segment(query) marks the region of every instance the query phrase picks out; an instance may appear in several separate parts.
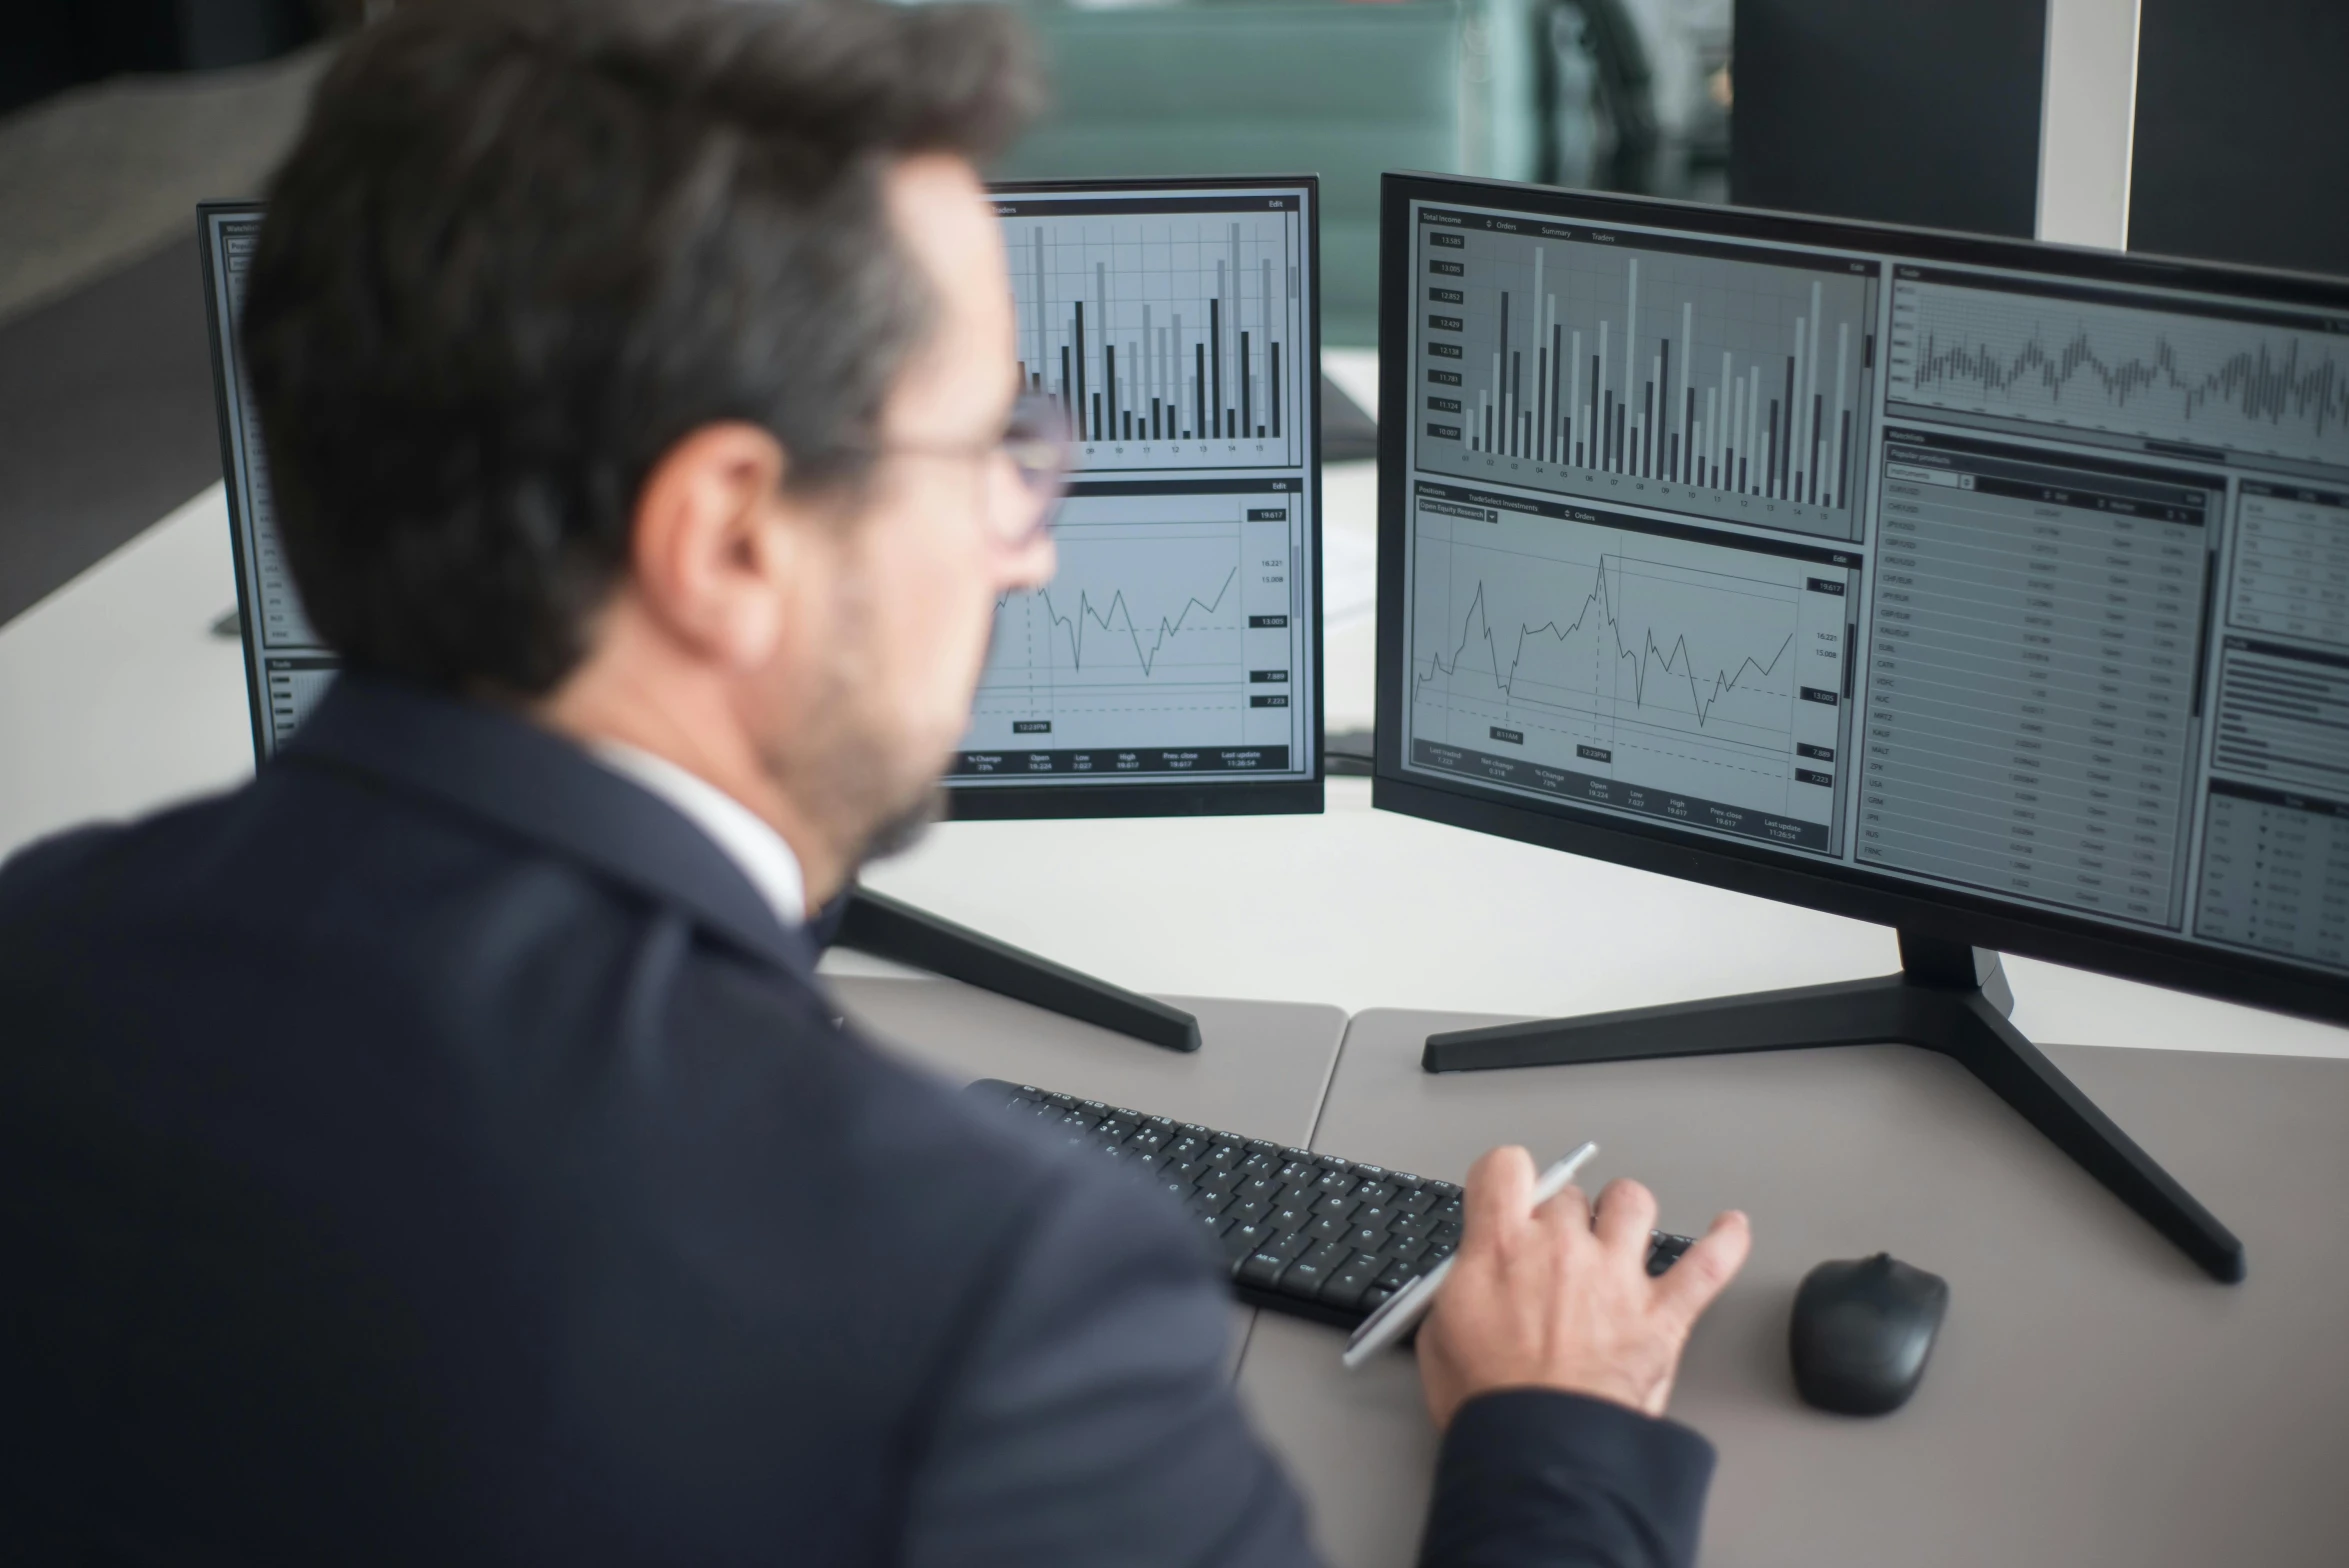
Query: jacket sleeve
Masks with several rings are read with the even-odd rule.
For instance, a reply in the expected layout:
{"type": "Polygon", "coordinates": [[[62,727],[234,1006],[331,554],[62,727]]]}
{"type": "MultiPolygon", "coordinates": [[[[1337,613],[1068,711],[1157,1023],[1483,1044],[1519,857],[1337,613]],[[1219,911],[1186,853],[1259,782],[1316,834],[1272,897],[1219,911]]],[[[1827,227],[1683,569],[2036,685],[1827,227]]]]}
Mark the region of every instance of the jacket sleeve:
{"type": "Polygon", "coordinates": [[[1602,1400],[1548,1390],[1518,1389],[1486,1394],[1461,1406],[1443,1442],[1420,1562],[1422,1568],[1688,1568],[1695,1560],[1704,1502],[1715,1458],[1709,1444],[1691,1429],[1602,1400]]]}
{"type": "Polygon", "coordinates": [[[1301,1502],[1242,1414],[1227,1372],[1232,1317],[1227,1291],[1171,1207],[1122,1183],[1072,1171],[1034,1195],[1039,1212],[984,1289],[974,1329],[946,1375],[913,1470],[900,1560],[909,1568],[1079,1568],[1122,1562],[1224,1568],[1300,1568],[1314,1561],[1301,1502]]]}

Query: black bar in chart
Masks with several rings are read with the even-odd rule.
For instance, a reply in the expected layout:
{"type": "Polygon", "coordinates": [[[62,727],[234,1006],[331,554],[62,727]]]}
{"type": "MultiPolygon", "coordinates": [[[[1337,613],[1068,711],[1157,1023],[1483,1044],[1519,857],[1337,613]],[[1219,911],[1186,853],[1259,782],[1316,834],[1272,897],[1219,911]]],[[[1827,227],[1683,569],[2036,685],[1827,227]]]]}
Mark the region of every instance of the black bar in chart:
{"type": "Polygon", "coordinates": [[[1261,200],[1237,196],[1208,202],[1179,197],[1160,203],[1019,198],[1000,201],[1017,305],[1021,382],[1061,401],[1079,438],[1079,466],[1094,471],[1292,466],[1304,460],[1306,434],[1294,428],[1308,388],[1292,384],[1311,361],[1302,209],[1293,198],[1261,200]]]}
{"type": "Polygon", "coordinates": [[[1632,502],[1831,537],[1856,538],[1863,441],[1876,357],[1877,262],[1720,243],[1689,244],[1645,235],[1422,209],[1417,259],[1448,306],[1425,315],[1421,358],[1428,368],[1463,362],[1465,381],[1427,386],[1428,411],[1412,432],[1419,467],[1600,500],[1632,502]]]}

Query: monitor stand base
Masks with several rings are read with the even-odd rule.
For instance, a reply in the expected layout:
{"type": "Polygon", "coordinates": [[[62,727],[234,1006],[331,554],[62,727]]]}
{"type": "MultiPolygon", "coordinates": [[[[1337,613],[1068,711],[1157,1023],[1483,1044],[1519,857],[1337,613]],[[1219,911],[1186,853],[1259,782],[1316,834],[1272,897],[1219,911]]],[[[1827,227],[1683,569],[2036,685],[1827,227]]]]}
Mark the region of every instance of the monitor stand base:
{"type": "Polygon", "coordinates": [[[1197,1019],[1188,1012],[1106,983],[863,887],[854,887],[848,895],[832,945],[918,968],[1168,1049],[1187,1052],[1199,1050],[1201,1039],[1197,1019]]]}
{"type": "Polygon", "coordinates": [[[1435,1034],[1426,1040],[1422,1066],[1431,1073],[1900,1042],[1942,1053],[1963,1066],[2217,1280],[2237,1283],[2246,1274],[2243,1245],[2069,1081],[2008,1019],[2013,1000],[1996,953],[1904,932],[1899,937],[1904,970],[1894,976],[1565,1019],[1435,1034]]]}

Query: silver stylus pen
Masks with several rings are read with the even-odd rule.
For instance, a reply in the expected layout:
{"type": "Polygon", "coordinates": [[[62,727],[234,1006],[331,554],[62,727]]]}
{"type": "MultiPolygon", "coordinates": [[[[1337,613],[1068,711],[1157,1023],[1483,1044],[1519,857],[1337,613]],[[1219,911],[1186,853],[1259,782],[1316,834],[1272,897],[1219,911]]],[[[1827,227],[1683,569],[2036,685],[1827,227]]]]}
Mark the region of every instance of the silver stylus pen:
{"type": "MultiPolygon", "coordinates": [[[[1450,1257],[1388,1299],[1358,1326],[1345,1347],[1341,1363],[1348,1370],[1355,1370],[1380,1351],[1402,1339],[1430,1310],[1454,1260],[1450,1257]]],[[[1599,1146],[1587,1141],[1542,1172],[1537,1182],[1531,1207],[1537,1209],[1564,1190],[1599,1146]]]]}

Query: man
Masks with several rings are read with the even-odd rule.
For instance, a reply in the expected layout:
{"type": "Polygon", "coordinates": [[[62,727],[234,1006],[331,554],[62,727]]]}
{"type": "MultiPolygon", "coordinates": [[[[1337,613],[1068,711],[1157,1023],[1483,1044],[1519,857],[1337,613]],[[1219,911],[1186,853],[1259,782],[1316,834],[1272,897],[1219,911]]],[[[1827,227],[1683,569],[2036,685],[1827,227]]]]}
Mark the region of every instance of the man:
{"type": "MultiPolygon", "coordinates": [[[[840,1028],[815,976],[804,924],[866,858],[923,817],[967,716],[996,596],[1047,580],[1049,454],[1015,441],[1010,288],[975,165],[1016,128],[1033,95],[1014,32],[995,13],[841,4],[648,3],[411,7],[355,43],[328,77],[273,199],[248,291],[248,351],[272,452],[285,546],[308,611],[351,669],[290,749],[245,789],[130,826],[82,831],[25,851],[0,874],[0,1135],[9,1277],[0,1395],[11,1553],[46,1562],[1303,1563],[1303,1510],[1240,1416],[1226,1378],[1222,1289],[1170,1205],[1066,1164],[840,1028]]],[[[1447,1434],[1424,1556],[1431,1564],[1689,1562],[1710,1450],[1661,1416],[1687,1328],[1743,1259],[1744,1221],[1728,1215],[1659,1282],[1639,1267],[1653,1201],[1629,1183],[1528,1216],[1529,1162],[1505,1149],[1477,1166],[1455,1279],[1418,1343],[1431,1413],[1447,1434]]]]}

